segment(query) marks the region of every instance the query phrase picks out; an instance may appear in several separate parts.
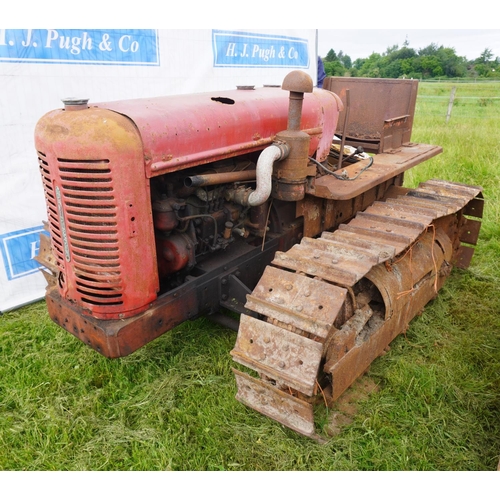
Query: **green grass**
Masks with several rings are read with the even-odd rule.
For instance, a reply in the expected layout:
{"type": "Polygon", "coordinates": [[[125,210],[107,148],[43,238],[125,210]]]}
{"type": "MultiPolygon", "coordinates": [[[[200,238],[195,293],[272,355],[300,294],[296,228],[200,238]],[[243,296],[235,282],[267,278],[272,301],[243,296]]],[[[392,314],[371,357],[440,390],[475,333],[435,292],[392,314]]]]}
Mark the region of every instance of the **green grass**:
{"type": "MultiPolygon", "coordinates": [[[[499,106],[500,84],[456,84],[458,101],[447,124],[445,120],[451,84],[421,84],[412,140],[442,145],[445,153],[408,173],[406,183],[411,187],[431,177],[482,185],[487,202],[482,231],[472,266],[466,271],[455,270],[440,294],[393,344],[387,355],[375,361],[364,379],[377,388],[358,401],[357,410],[339,434],[323,444],[307,439],[236,402],[230,354],[237,333],[212,325],[206,318],[183,324],[125,359],[107,360],[49,321],[43,301],[0,316],[0,470],[255,470],[495,470],[500,452],[500,304],[499,293],[500,222],[499,217],[500,133],[499,106]],[[422,97],[428,95],[444,95],[443,99],[422,97]],[[484,103],[465,96],[485,98],[484,103]]],[[[334,411],[318,408],[318,422],[327,424],[334,411]]]]}

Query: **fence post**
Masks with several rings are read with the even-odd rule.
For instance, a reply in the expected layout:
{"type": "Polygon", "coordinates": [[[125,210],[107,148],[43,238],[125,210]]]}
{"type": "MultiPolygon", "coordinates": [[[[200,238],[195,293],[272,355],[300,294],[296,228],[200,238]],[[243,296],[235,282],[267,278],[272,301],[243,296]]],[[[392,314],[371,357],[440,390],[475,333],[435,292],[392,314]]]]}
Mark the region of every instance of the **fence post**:
{"type": "Polygon", "coordinates": [[[450,118],[454,100],[456,89],[456,87],[453,87],[451,91],[450,98],[448,106],[447,114],[446,118],[446,122],[447,124],[450,118]]]}

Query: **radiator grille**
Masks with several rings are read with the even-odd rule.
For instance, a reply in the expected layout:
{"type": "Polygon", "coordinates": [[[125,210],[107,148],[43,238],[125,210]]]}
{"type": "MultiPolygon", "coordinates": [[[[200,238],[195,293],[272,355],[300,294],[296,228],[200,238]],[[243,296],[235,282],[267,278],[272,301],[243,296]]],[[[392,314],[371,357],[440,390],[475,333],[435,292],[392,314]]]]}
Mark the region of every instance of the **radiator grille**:
{"type": "Polygon", "coordinates": [[[123,283],[120,269],[117,207],[114,194],[112,170],[108,159],[87,161],[58,158],[55,168],[48,164],[46,155],[39,152],[39,163],[45,190],[52,243],[58,265],[63,275],[68,274],[70,263],[78,297],[81,301],[90,305],[103,306],[119,305],[123,303],[123,283]]]}

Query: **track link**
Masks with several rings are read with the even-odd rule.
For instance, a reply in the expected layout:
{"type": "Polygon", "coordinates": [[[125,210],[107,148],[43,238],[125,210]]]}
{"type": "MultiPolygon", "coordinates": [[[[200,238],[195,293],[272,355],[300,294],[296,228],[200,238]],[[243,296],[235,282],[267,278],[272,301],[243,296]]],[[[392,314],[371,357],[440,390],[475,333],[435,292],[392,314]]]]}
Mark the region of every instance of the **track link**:
{"type": "Polygon", "coordinates": [[[437,293],[454,265],[463,269],[469,265],[478,236],[484,201],[481,188],[431,179],[412,190],[396,188],[385,201],[375,203],[333,232],[323,232],[318,239],[306,238],[286,252],[277,252],[273,261],[266,269],[251,295],[247,296],[246,306],[254,315],[242,315],[235,346],[231,353],[234,361],[256,372],[257,378],[234,368],[238,391],[236,397],[241,402],[303,435],[315,437],[313,405],[319,398],[329,405],[339,397],[383,352],[397,335],[405,331],[409,323],[437,293]]]}

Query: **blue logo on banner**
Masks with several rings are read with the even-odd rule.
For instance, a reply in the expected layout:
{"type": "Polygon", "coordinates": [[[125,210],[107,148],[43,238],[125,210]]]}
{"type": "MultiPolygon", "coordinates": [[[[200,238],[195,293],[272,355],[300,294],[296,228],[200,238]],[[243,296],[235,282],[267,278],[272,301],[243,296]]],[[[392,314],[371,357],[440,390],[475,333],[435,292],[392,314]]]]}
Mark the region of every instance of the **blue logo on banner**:
{"type": "Polygon", "coordinates": [[[98,29],[94,30],[72,29],[0,29],[0,62],[60,63],[127,65],[159,65],[159,51],[157,30],[121,30],[117,29],[107,30],[98,29]]]}
{"type": "Polygon", "coordinates": [[[39,226],[0,235],[0,247],[8,280],[16,279],[37,272],[42,266],[33,258],[38,254],[39,248],[39,235],[43,230],[43,226],[39,226]]]}
{"type": "Polygon", "coordinates": [[[276,35],[266,35],[238,32],[213,30],[212,35],[215,67],[282,67],[309,68],[309,59],[308,40],[300,38],[276,35]]]}

